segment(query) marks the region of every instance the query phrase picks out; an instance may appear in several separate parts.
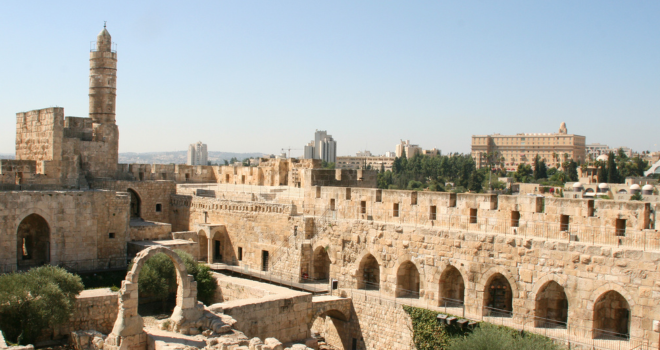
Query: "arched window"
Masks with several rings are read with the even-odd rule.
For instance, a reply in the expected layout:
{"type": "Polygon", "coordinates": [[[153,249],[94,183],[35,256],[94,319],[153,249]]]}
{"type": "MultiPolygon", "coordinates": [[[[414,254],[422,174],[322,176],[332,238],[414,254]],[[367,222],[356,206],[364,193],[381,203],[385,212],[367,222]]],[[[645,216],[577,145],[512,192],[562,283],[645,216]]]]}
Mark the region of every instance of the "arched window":
{"type": "Polygon", "coordinates": [[[25,217],[18,226],[17,233],[17,263],[18,267],[26,267],[39,266],[50,262],[50,229],[48,224],[44,218],[37,214],[32,214],[25,217]]]}

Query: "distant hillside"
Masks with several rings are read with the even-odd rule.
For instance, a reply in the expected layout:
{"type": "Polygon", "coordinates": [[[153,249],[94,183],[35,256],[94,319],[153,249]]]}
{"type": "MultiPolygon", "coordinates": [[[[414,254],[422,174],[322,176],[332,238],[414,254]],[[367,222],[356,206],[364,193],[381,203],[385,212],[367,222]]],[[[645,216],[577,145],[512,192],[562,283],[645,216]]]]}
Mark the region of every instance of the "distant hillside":
{"type": "MultiPolygon", "coordinates": [[[[119,163],[165,164],[185,164],[187,160],[187,151],[177,151],[175,152],[159,152],[137,153],[132,152],[124,153],[119,153],[119,163]]],[[[240,160],[247,158],[258,157],[266,155],[262,153],[244,153],[218,152],[210,151],[208,154],[208,160],[213,164],[223,164],[225,159],[228,161],[234,157],[240,160]]]]}
{"type": "Polygon", "coordinates": [[[0,159],[15,159],[15,154],[4,154],[0,153],[0,159]]]}

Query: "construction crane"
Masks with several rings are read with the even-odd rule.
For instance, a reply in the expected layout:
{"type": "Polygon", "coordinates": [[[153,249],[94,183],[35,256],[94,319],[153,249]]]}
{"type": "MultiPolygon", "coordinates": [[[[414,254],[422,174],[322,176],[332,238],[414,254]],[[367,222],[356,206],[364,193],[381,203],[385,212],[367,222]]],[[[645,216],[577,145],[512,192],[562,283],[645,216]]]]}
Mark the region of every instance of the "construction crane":
{"type": "Polygon", "coordinates": [[[287,149],[288,151],[288,158],[291,158],[290,153],[291,150],[303,150],[301,149],[295,149],[288,147],[290,148],[282,148],[282,152],[286,153],[287,149]]]}

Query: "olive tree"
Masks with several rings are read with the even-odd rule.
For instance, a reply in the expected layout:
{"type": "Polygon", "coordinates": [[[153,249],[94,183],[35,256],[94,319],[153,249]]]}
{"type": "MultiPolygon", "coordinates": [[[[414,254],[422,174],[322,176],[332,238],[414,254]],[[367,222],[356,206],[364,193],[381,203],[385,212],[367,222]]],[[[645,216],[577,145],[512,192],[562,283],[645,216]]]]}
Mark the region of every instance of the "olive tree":
{"type": "Polygon", "coordinates": [[[3,332],[7,340],[13,343],[25,345],[33,343],[43,330],[50,326],[68,321],[73,312],[77,295],[84,289],[83,285],[79,276],[72,274],[61,268],[47,265],[24,272],[0,275],[0,328],[3,332]]]}

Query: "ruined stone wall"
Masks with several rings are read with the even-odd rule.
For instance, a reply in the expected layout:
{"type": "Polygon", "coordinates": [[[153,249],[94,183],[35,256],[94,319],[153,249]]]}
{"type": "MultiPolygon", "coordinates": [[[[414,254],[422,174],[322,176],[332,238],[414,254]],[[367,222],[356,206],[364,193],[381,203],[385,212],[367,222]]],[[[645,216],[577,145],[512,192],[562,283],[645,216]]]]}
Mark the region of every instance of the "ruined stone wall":
{"type": "Polygon", "coordinates": [[[84,290],[76,299],[73,314],[68,322],[50,328],[46,333],[46,337],[52,339],[60,339],[69,336],[72,331],[83,330],[95,330],[104,334],[110,333],[117,318],[118,310],[118,292],[114,292],[107,288],[102,289],[84,290]]]}
{"type": "Polygon", "coordinates": [[[237,321],[234,328],[242,331],[248,338],[257,337],[263,339],[271,337],[276,338],[284,343],[308,338],[310,334],[308,326],[308,322],[311,317],[312,307],[312,294],[291,291],[286,294],[269,295],[259,299],[243,299],[225,302],[217,305],[222,306],[224,313],[229,315],[237,321]]]}
{"type": "Polygon", "coordinates": [[[168,223],[171,223],[170,215],[171,211],[170,206],[170,196],[176,192],[176,184],[172,181],[126,181],[104,180],[96,180],[89,184],[91,188],[105,189],[114,191],[127,192],[129,189],[135,191],[140,199],[140,217],[145,220],[168,223]],[[160,203],[160,211],[157,210],[160,203]]]}
{"type": "Polygon", "coordinates": [[[87,268],[99,268],[110,267],[114,264],[125,263],[126,245],[128,238],[128,206],[129,200],[128,196],[109,191],[52,191],[34,192],[20,191],[18,192],[0,192],[0,265],[10,269],[16,266],[18,254],[17,230],[23,219],[32,214],[36,214],[45,220],[47,224],[48,246],[47,251],[50,264],[75,262],[87,268]]]}

